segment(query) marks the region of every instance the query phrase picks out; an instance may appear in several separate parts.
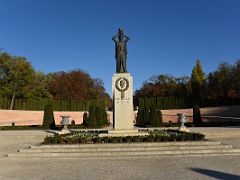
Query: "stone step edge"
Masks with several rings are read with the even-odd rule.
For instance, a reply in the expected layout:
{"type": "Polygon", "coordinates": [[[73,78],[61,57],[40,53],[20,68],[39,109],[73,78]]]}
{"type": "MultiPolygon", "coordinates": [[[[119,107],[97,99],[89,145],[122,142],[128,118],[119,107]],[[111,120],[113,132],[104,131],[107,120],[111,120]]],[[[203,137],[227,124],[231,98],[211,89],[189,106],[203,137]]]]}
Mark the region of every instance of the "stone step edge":
{"type": "Polygon", "coordinates": [[[158,155],[167,154],[171,155],[172,154],[192,154],[211,153],[240,153],[240,149],[203,149],[201,150],[174,150],[170,151],[172,150],[165,151],[167,150],[159,151],[130,151],[122,152],[124,151],[116,152],[110,152],[112,151],[106,152],[73,152],[69,153],[65,152],[55,152],[57,153],[49,152],[36,152],[38,153],[32,152],[25,152],[13,153],[9,153],[8,156],[14,155],[21,156],[25,156],[23,155],[30,156],[38,156],[36,155],[45,156],[49,156],[47,157],[56,156],[60,157],[63,156],[107,156],[111,156],[130,155],[138,155],[136,154],[143,155],[154,154],[158,155]]]}
{"type": "MultiPolygon", "coordinates": [[[[231,152],[229,153],[208,153],[190,154],[178,154],[154,155],[134,155],[116,156],[62,156],[61,159],[98,159],[121,159],[138,158],[151,158],[166,157],[170,157],[168,156],[175,157],[200,157],[217,156],[240,156],[240,153],[231,152]]],[[[29,156],[31,157],[15,156],[5,156],[5,158],[10,158],[8,159],[15,158],[26,158],[37,159],[48,158],[52,159],[59,158],[59,156],[53,156],[49,157],[45,156],[41,157],[35,156],[37,157],[29,156]]]]}
{"type": "Polygon", "coordinates": [[[219,145],[222,143],[219,141],[183,141],[179,142],[161,142],[157,143],[155,142],[141,143],[143,142],[135,143],[101,143],[83,144],[45,144],[34,146],[30,146],[30,148],[59,148],[66,147],[64,148],[75,147],[101,147],[99,146],[106,147],[121,147],[135,147],[142,146],[140,147],[149,146],[178,146],[180,145],[185,146],[192,145],[190,146],[205,145],[219,145]]]}
{"type": "Polygon", "coordinates": [[[112,155],[103,155],[99,156],[95,155],[96,156],[91,155],[85,156],[76,156],[78,155],[72,156],[63,156],[63,154],[58,154],[44,155],[43,157],[42,153],[40,156],[39,154],[34,156],[27,154],[23,155],[19,155],[19,153],[11,153],[6,156],[6,157],[11,158],[50,158],[60,158],[58,157],[65,158],[112,158],[135,157],[146,157],[157,156],[155,157],[162,156],[201,156],[211,156],[230,155],[240,155],[240,149],[239,151],[225,152],[208,152],[190,153],[186,153],[164,154],[130,154],[118,155],[120,154],[112,155]]]}
{"type": "Polygon", "coordinates": [[[234,147],[231,145],[201,145],[197,146],[158,146],[140,147],[97,147],[73,148],[36,148],[30,149],[32,148],[26,149],[19,149],[18,152],[61,152],[59,151],[66,152],[75,152],[73,151],[79,152],[83,152],[87,151],[92,152],[119,151],[134,151],[132,150],[139,151],[158,150],[191,150],[210,149],[231,149],[234,147]]]}

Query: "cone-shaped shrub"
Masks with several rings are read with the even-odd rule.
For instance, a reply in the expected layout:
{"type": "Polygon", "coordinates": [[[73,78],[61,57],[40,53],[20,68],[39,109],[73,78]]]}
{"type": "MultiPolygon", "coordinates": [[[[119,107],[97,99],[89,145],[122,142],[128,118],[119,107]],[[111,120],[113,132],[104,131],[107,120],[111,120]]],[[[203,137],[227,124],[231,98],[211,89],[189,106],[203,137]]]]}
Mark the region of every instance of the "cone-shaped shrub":
{"type": "Polygon", "coordinates": [[[202,123],[202,119],[200,109],[198,105],[194,105],[193,108],[193,123],[197,125],[201,124],[202,123]]]}
{"type": "Polygon", "coordinates": [[[160,125],[160,124],[157,113],[155,106],[151,106],[150,110],[150,114],[149,118],[150,122],[150,125],[156,127],[160,125]]]}
{"type": "Polygon", "coordinates": [[[163,122],[162,117],[162,113],[160,109],[158,112],[157,110],[158,119],[160,124],[164,123],[163,122]]]}
{"type": "Polygon", "coordinates": [[[53,107],[51,103],[49,103],[45,106],[44,113],[43,122],[42,127],[45,129],[54,129],[56,128],[55,123],[53,111],[53,107]]]}
{"type": "Polygon", "coordinates": [[[81,124],[86,125],[88,120],[88,116],[87,112],[84,112],[83,117],[83,123],[81,124]]]}
{"type": "Polygon", "coordinates": [[[136,120],[136,124],[141,124],[141,120],[140,117],[141,119],[140,115],[141,117],[140,113],[140,109],[138,109],[136,120]]]}
{"type": "Polygon", "coordinates": [[[91,105],[89,109],[89,117],[87,122],[86,123],[87,126],[97,126],[97,122],[95,116],[95,106],[93,105],[91,105]]]}
{"type": "Polygon", "coordinates": [[[149,125],[150,124],[149,119],[149,114],[150,116],[149,109],[150,108],[145,107],[143,111],[143,119],[141,120],[143,125],[149,125]]]}
{"type": "MultiPolygon", "coordinates": [[[[145,121],[144,120],[144,109],[141,109],[140,112],[140,124],[143,125],[144,125],[145,121]]],[[[149,115],[149,112],[148,113],[149,115]]]]}
{"type": "Polygon", "coordinates": [[[98,126],[104,125],[103,124],[102,110],[101,109],[98,105],[95,109],[95,116],[97,123],[98,126]]]}
{"type": "MultiPolygon", "coordinates": [[[[141,107],[138,111],[137,116],[137,124],[144,125],[144,111],[141,107]]],[[[148,111],[147,114],[149,114],[148,111]]],[[[146,109],[146,111],[147,111],[147,110],[146,109]]]]}
{"type": "Polygon", "coordinates": [[[102,109],[102,113],[103,123],[104,125],[108,125],[107,113],[106,110],[102,109]]]}

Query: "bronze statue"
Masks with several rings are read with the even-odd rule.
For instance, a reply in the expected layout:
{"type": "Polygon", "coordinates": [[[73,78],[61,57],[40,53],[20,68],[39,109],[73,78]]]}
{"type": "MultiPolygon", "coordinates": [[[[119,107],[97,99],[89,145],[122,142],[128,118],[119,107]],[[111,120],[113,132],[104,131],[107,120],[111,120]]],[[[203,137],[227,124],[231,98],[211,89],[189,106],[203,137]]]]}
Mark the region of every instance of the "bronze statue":
{"type": "Polygon", "coordinates": [[[115,43],[115,48],[116,68],[116,73],[126,73],[127,71],[126,66],[127,52],[127,48],[126,43],[130,38],[124,34],[124,30],[121,28],[118,29],[118,34],[112,37],[112,39],[115,43]]]}

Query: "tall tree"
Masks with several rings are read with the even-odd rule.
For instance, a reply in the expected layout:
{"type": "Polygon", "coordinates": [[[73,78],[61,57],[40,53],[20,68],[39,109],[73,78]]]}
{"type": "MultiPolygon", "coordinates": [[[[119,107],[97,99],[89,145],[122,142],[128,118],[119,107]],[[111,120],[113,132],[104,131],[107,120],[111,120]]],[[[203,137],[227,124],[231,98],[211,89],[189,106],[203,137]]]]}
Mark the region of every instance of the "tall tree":
{"type": "Polygon", "coordinates": [[[158,75],[156,75],[152,76],[149,80],[144,82],[143,86],[138,90],[136,90],[134,98],[135,102],[136,105],[137,103],[137,99],[140,97],[167,97],[171,96],[178,97],[185,97],[189,96],[191,90],[190,85],[190,78],[186,76],[178,77],[177,78],[170,75],[162,74],[158,75]]]}
{"type": "Polygon", "coordinates": [[[18,56],[10,56],[7,52],[6,54],[5,52],[0,54],[0,70],[1,84],[0,91],[2,95],[6,96],[11,97],[11,101],[10,108],[8,109],[12,110],[14,105],[14,101],[16,97],[16,96],[25,98],[28,97],[31,90],[31,86],[29,86],[33,83],[34,79],[35,72],[32,66],[26,59],[26,58],[18,56]]]}
{"type": "Polygon", "coordinates": [[[213,101],[215,105],[223,105],[228,104],[229,100],[235,98],[238,93],[237,92],[234,84],[238,82],[236,78],[240,75],[234,74],[234,72],[235,66],[232,66],[226,63],[221,63],[223,64],[220,64],[217,70],[208,74],[207,84],[206,89],[207,89],[205,97],[206,98],[209,100],[213,101]]]}
{"type": "Polygon", "coordinates": [[[103,81],[100,79],[92,79],[90,75],[87,73],[81,70],[77,69],[78,70],[74,70],[67,72],[58,72],[51,75],[51,78],[49,82],[48,89],[49,91],[52,95],[54,99],[69,100],[86,100],[95,99],[110,100],[110,98],[105,91],[104,84],[103,86],[103,81]]]}
{"type": "Polygon", "coordinates": [[[30,86],[31,86],[30,98],[38,99],[45,98],[51,99],[52,97],[52,96],[49,91],[48,88],[48,83],[50,80],[51,79],[49,75],[46,75],[42,72],[36,72],[34,76],[34,80],[30,86]]]}
{"type": "Polygon", "coordinates": [[[238,61],[237,59],[235,66],[233,68],[232,73],[233,71],[232,86],[232,92],[229,92],[229,94],[231,97],[240,99],[240,58],[238,61]]]}
{"type": "Polygon", "coordinates": [[[197,59],[196,64],[192,71],[191,78],[190,83],[191,81],[192,93],[193,103],[195,104],[199,104],[201,99],[203,95],[205,83],[206,82],[206,78],[204,72],[203,72],[201,64],[199,59],[197,59]]]}

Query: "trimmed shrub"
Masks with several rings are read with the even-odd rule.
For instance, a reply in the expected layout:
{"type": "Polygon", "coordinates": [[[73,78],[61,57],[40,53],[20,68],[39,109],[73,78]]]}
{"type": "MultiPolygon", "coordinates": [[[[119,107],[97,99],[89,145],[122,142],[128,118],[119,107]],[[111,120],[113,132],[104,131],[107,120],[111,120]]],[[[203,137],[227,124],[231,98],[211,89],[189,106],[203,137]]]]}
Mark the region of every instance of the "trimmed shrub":
{"type": "Polygon", "coordinates": [[[93,106],[90,106],[89,111],[89,115],[88,119],[86,123],[87,126],[97,126],[97,122],[95,116],[95,106],[91,105],[93,106]]]}
{"type": "Polygon", "coordinates": [[[155,142],[176,141],[187,141],[204,140],[205,136],[202,134],[190,132],[181,132],[177,130],[152,130],[154,131],[149,131],[149,135],[143,136],[127,136],[107,137],[109,136],[100,137],[99,134],[96,134],[88,132],[73,132],[69,134],[60,135],[48,136],[44,139],[44,144],[60,144],[65,143],[63,144],[87,143],[91,143],[89,144],[96,143],[122,143],[143,142],[155,142]]]}
{"type": "Polygon", "coordinates": [[[193,108],[193,124],[198,125],[202,124],[202,119],[200,109],[198,105],[194,105],[193,108]]]}
{"type": "Polygon", "coordinates": [[[44,114],[42,127],[45,129],[54,129],[56,128],[55,123],[53,111],[53,108],[52,103],[51,105],[50,103],[46,105],[44,110],[44,114]]]}
{"type": "Polygon", "coordinates": [[[163,122],[162,118],[162,114],[161,110],[158,110],[157,112],[159,123],[162,124],[163,122]]]}
{"type": "Polygon", "coordinates": [[[103,122],[104,125],[108,125],[107,112],[103,109],[101,109],[103,122]]]}
{"type": "Polygon", "coordinates": [[[84,111],[83,118],[83,123],[81,124],[85,125],[86,125],[86,124],[88,120],[88,114],[85,112],[84,111]]]}
{"type": "Polygon", "coordinates": [[[136,120],[136,124],[141,124],[141,118],[140,115],[141,117],[140,111],[142,110],[138,109],[136,120]]]}
{"type": "Polygon", "coordinates": [[[99,126],[103,125],[102,109],[101,111],[101,109],[98,105],[95,109],[95,118],[97,122],[98,127],[99,126]]]}
{"type": "Polygon", "coordinates": [[[72,120],[71,123],[71,125],[75,125],[75,120],[72,120]]]}
{"type": "Polygon", "coordinates": [[[143,115],[142,124],[144,125],[148,125],[149,123],[149,119],[150,113],[149,112],[149,108],[145,107],[144,106],[143,115]]]}
{"type": "Polygon", "coordinates": [[[155,127],[160,126],[160,124],[157,113],[155,106],[151,106],[150,111],[149,119],[150,125],[155,127]]]}
{"type": "Polygon", "coordinates": [[[140,124],[143,125],[144,125],[144,109],[141,109],[140,112],[140,118],[139,121],[140,119],[140,124]]]}

